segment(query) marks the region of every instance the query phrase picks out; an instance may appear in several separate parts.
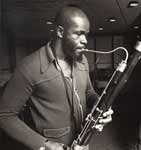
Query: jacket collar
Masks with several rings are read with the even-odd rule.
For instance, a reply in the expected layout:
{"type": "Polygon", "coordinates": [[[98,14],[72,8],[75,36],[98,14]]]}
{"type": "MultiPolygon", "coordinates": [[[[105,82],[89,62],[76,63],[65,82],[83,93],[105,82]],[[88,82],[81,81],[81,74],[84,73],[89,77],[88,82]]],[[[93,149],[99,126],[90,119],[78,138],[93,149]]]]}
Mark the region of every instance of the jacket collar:
{"type": "Polygon", "coordinates": [[[55,58],[52,51],[50,46],[50,42],[48,42],[47,45],[44,46],[40,48],[40,53],[39,51],[40,55],[40,69],[41,73],[44,73],[48,67],[49,63],[53,62],[55,59],[55,58]]]}
{"type": "MultiPolygon", "coordinates": [[[[47,45],[44,46],[40,48],[40,52],[39,50],[40,56],[40,69],[41,73],[44,73],[47,69],[49,65],[49,63],[51,63],[55,61],[55,57],[52,50],[50,46],[50,42],[48,42],[47,45]]],[[[83,56],[82,61],[76,62],[76,66],[81,69],[85,67],[84,66],[86,63],[86,59],[84,55],[83,56]]]]}

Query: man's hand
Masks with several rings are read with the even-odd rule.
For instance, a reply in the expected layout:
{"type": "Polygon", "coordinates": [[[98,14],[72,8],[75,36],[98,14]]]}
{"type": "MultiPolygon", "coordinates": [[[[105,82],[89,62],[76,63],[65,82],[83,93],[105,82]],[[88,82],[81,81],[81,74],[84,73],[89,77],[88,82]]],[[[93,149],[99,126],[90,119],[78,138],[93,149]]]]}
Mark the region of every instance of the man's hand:
{"type": "Polygon", "coordinates": [[[104,126],[110,122],[112,121],[112,114],[114,113],[112,109],[110,107],[109,110],[104,113],[103,112],[103,116],[101,119],[100,117],[99,124],[98,124],[94,127],[98,130],[96,131],[99,131],[101,132],[102,131],[104,126]]]}
{"type": "Polygon", "coordinates": [[[45,150],[64,150],[63,145],[64,147],[64,144],[51,141],[47,141],[45,144],[45,150]]]}
{"type": "Polygon", "coordinates": [[[74,148],[74,150],[88,150],[88,145],[86,146],[82,146],[76,145],[74,148]]]}
{"type": "MultiPolygon", "coordinates": [[[[54,141],[49,141],[45,143],[45,150],[72,150],[71,148],[67,146],[62,143],[52,142],[54,141]]],[[[74,146],[73,150],[88,150],[88,144],[87,146],[83,146],[75,145],[75,148],[74,146]]]]}

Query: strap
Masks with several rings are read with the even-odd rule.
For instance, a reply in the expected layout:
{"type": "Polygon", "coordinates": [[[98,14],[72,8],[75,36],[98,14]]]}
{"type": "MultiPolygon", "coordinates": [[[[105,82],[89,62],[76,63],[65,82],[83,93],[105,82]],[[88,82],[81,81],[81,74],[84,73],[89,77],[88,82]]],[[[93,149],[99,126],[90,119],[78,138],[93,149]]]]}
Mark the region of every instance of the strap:
{"type": "Polygon", "coordinates": [[[74,86],[75,88],[74,83],[74,70],[72,65],[71,72],[72,81],[71,84],[71,93],[69,93],[69,89],[68,88],[66,79],[60,65],[59,64],[57,60],[57,63],[60,69],[61,73],[65,88],[66,94],[71,110],[72,116],[74,120],[77,130],[79,131],[81,127],[81,123],[83,118],[82,117],[82,110],[81,110],[79,101],[75,99],[78,99],[75,93],[74,92],[74,86]],[[72,100],[69,95],[69,94],[71,94],[72,100]]]}

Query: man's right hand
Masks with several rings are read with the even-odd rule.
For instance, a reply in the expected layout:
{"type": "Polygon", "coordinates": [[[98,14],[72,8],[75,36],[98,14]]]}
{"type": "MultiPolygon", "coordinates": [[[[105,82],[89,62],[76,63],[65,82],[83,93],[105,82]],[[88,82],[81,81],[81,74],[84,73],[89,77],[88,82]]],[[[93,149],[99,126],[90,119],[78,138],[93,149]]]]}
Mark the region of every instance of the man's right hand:
{"type": "MultiPolygon", "coordinates": [[[[62,143],[55,142],[51,141],[47,141],[45,144],[45,150],[73,150],[69,147],[68,147],[62,143]]],[[[81,146],[77,145],[72,149],[75,150],[88,150],[88,146],[81,146]]]]}
{"type": "Polygon", "coordinates": [[[82,146],[76,145],[74,148],[74,150],[88,150],[88,145],[86,146],[82,146]]]}
{"type": "Polygon", "coordinates": [[[64,147],[64,144],[56,142],[51,141],[47,141],[46,143],[45,141],[45,150],[64,150],[63,145],[64,147]]]}

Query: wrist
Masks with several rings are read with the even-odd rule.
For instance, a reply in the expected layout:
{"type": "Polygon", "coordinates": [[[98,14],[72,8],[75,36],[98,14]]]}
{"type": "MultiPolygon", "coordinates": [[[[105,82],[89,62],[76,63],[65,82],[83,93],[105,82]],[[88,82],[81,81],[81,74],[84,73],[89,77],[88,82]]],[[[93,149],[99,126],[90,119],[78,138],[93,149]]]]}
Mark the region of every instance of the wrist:
{"type": "Polygon", "coordinates": [[[45,150],[45,146],[42,146],[38,149],[41,150],[45,150]]]}

